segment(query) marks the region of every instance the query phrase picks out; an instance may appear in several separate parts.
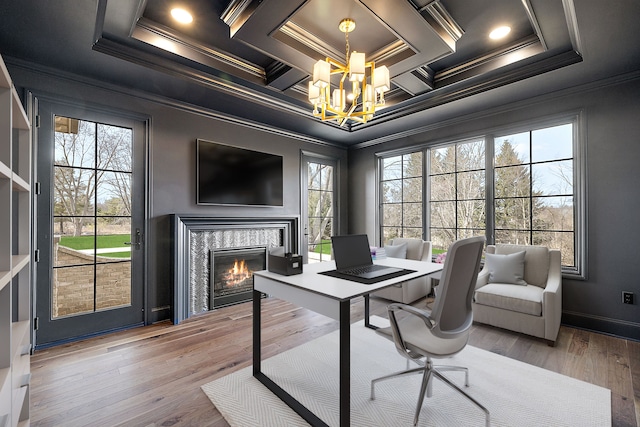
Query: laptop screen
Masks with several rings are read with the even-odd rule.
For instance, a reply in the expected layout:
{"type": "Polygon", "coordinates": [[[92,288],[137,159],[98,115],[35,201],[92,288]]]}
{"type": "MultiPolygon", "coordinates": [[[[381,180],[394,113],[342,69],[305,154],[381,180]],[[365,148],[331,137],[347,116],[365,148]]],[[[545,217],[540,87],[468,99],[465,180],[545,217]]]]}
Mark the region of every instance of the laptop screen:
{"type": "Polygon", "coordinates": [[[337,270],[341,270],[369,265],[373,264],[372,260],[367,234],[358,235],[333,236],[332,239],[333,252],[337,270]]]}

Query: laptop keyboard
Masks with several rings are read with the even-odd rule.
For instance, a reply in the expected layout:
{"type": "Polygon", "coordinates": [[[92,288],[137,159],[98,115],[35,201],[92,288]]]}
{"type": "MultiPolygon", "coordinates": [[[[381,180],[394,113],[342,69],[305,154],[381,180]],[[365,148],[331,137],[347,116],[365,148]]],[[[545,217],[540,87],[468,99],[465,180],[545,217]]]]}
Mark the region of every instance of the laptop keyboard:
{"type": "Polygon", "coordinates": [[[371,265],[367,266],[359,267],[348,269],[341,271],[343,273],[353,275],[359,275],[372,272],[380,269],[381,268],[385,268],[385,267],[377,265],[371,265]]]}

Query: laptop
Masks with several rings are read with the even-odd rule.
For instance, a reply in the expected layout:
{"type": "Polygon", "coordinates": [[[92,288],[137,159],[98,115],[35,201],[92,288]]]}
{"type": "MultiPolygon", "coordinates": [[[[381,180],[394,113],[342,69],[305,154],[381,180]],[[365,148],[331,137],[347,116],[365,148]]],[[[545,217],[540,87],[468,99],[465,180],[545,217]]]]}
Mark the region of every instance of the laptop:
{"type": "Polygon", "coordinates": [[[332,242],[334,259],[336,264],[336,271],[342,274],[353,276],[364,279],[371,279],[403,271],[403,269],[378,265],[374,265],[372,260],[368,238],[366,234],[360,235],[332,236],[332,242]]]}

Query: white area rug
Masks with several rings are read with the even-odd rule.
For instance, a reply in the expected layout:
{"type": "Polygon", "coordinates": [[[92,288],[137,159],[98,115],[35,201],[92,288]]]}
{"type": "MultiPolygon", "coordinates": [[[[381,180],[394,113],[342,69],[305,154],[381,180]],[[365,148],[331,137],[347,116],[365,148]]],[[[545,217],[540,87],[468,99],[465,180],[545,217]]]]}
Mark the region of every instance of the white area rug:
{"type": "MultiPolygon", "coordinates": [[[[440,363],[467,366],[470,371],[470,386],[465,390],[490,410],[492,426],[587,426],[602,427],[611,425],[611,396],[609,390],[467,345],[461,353],[440,363]]],[[[389,380],[376,385],[376,400],[370,400],[370,379],[405,369],[406,362],[396,351],[393,343],[359,323],[351,326],[351,425],[356,426],[411,426],[420,386],[421,375],[389,380]]],[[[339,426],[338,401],[338,332],[334,332],[261,362],[263,372],[331,426],[339,426]]],[[[252,367],[248,367],[202,386],[203,390],[232,427],[278,426],[304,426],[308,424],[252,376],[252,367]]],[[[421,411],[419,426],[484,426],[484,412],[440,381],[435,381],[433,398],[426,398],[421,411]]],[[[464,373],[448,373],[449,378],[460,386],[464,385],[464,373]]],[[[384,325],[386,319],[372,318],[372,324],[384,325]]]]}

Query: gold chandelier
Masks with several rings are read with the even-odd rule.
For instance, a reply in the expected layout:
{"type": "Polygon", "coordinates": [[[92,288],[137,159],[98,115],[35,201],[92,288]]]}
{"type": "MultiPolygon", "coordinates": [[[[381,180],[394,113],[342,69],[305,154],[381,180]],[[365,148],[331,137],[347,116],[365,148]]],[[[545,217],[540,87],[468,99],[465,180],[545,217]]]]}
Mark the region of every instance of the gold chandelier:
{"type": "Polygon", "coordinates": [[[314,106],[313,115],[324,121],[334,120],[341,126],[349,120],[364,123],[373,118],[376,108],[385,105],[384,93],[390,89],[389,71],[386,66],[375,67],[374,61],[365,62],[365,54],[354,51],[350,53],[348,34],[355,29],[355,21],[349,18],[344,18],[339,25],[339,30],[345,33],[346,55],[346,65],[329,57],[314,64],[313,75],[308,87],[308,99],[314,106]],[[335,74],[340,74],[339,87],[332,89],[330,77],[335,74]],[[351,92],[346,93],[345,84],[347,77],[351,84],[351,92]]]}

